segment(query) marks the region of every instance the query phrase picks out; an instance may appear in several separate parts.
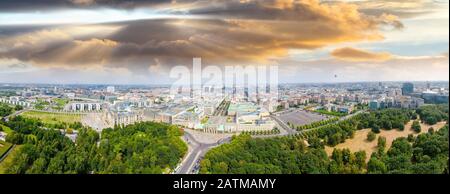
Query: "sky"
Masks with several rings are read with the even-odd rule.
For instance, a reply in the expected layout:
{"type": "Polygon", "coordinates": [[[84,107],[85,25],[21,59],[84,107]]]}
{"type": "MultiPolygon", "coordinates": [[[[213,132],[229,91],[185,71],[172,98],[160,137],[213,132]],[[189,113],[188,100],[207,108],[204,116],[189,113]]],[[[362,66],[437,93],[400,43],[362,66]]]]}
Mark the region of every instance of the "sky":
{"type": "Polygon", "coordinates": [[[191,68],[193,57],[202,58],[203,67],[212,65],[220,67],[240,65],[244,66],[279,65],[279,83],[385,81],[449,81],[449,0],[349,0],[343,1],[329,0],[325,1],[311,0],[102,0],[1,0],[0,5],[0,82],[11,83],[106,84],[165,84],[175,81],[168,76],[172,68],[179,65],[191,68]]]}

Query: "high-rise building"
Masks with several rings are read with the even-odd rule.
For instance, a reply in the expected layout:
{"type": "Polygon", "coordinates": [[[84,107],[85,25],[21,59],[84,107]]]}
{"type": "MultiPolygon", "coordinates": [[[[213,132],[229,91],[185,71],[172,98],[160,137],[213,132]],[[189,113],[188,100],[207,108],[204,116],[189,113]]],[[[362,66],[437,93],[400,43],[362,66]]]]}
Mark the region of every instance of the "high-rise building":
{"type": "Polygon", "coordinates": [[[409,95],[413,93],[414,91],[414,84],[412,83],[406,82],[408,83],[403,83],[402,90],[402,95],[409,95]]]}
{"type": "Polygon", "coordinates": [[[369,106],[370,110],[377,110],[379,108],[379,104],[377,100],[373,100],[369,102],[369,106]]]}
{"type": "Polygon", "coordinates": [[[232,97],[235,98],[236,94],[237,94],[236,83],[233,83],[232,95],[233,93],[232,97]]]}
{"type": "Polygon", "coordinates": [[[249,89],[247,84],[244,89],[244,97],[245,101],[249,101],[249,89]]]}
{"type": "Polygon", "coordinates": [[[225,84],[222,88],[222,95],[225,95],[226,91],[225,84]]]}

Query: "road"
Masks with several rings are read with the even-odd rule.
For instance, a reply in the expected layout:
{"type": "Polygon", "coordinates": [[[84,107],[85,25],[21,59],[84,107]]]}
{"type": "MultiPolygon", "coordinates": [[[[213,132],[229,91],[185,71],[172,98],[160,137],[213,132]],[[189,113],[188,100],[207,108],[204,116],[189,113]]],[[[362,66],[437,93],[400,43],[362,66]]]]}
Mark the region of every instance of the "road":
{"type": "MultiPolygon", "coordinates": [[[[17,111],[7,116],[3,117],[2,116],[2,120],[7,121],[5,122],[9,121],[9,118],[16,116],[28,110],[26,109],[22,109],[24,110],[17,111]]],[[[0,158],[0,162],[4,160],[11,152],[15,147],[16,146],[15,144],[0,158]]]]}
{"type": "Polygon", "coordinates": [[[224,99],[217,109],[215,111],[213,115],[216,116],[225,116],[227,111],[230,104],[230,101],[227,101],[224,99]]]}
{"type": "MultiPolygon", "coordinates": [[[[289,135],[306,132],[306,131],[310,131],[318,128],[313,128],[300,131],[296,131],[296,130],[291,128],[277,117],[276,115],[271,115],[271,118],[275,120],[281,127],[287,131],[288,131],[288,135],[289,135]]],[[[337,123],[341,121],[349,119],[359,114],[366,112],[365,110],[361,110],[359,111],[348,115],[340,118],[340,119],[332,123],[326,124],[328,125],[337,123]]],[[[319,126],[322,127],[324,126],[319,126]]]]}
{"type": "Polygon", "coordinates": [[[270,115],[271,118],[277,122],[279,126],[280,126],[286,131],[288,135],[295,134],[297,131],[294,129],[290,128],[287,124],[280,120],[277,116],[273,115],[270,115]]]}
{"type": "MultiPolygon", "coordinates": [[[[199,169],[199,165],[201,160],[208,150],[224,143],[230,142],[231,137],[223,138],[217,142],[208,144],[199,142],[186,130],[182,139],[189,144],[189,149],[187,154],[180,164],[176,169],[174,173],[177,174],[193,174],[197,173],[199,169]]],[[[300,132],[295,130],[291,128],[274,115],[270,116],[288,133],[266,136],[269,137],[283,136],[301,133],[307,131],[316,129],[316,128],[305,130],[300,132]]],[[[336,123],[340,121],[348,119],[365,111],[359,111],[341,118],[334,123],[336,123]]],[[[255,138],[260,138],[259,136],[255,136],[255,138]]],[[[264,135],[260,137],[265,137],[264,135]]]]}
{"type": "Polygon", "coordinates": [[[231,137],[223,138],[216,142],[217,143],[212,143],[208,144],[199,142],[187,131],[185,131],[183,138],[188,144],[189,145],[189,149],[187,154],[175,171],[175,174],[195,174],[199,169],[200,160],[201,160],[208,150],[221,144],[229,142],[231,139],[231,137]]]}
{"type": "Polygon", "coordinates": [[[28,111],[28,109],[22,109],[24,110],[17,111],[9,115],[2,118],[4,121],[8,121],[9,119],[10,118],[18,115],[26,111],[28,111]]]}
{"type": "Polygon", "coordinates": [[[361,110],[359,111],[358,111],[352,114],[350,114],[340,118],[339,121],[346,120],[352,117],[362,113],[366,112],[366,110],[361,110]]]}
{"type": "Polygon", "coordinates": [[[12,151],[15,147],[16,145],[15,144],[10,148],[9,149],[0,159],[0,162],[2,162],[12,151]]]}

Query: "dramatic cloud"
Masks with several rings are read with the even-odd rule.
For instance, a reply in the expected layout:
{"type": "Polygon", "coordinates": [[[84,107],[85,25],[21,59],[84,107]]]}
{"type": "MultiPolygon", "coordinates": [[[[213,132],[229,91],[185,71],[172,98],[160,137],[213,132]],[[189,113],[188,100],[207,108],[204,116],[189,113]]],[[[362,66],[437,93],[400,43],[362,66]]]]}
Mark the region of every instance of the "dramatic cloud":
{"type": "Polygon", "coordinates": [[[390,53],[385,52],[377,53],[349,47],[344,47],[346,48],[340,48],[335,50],[331,52],[331,55],[336,58],[341,60],[352,61],[385,61],[391,58],[392,57],[390,53]]]}
{"type": "MultiPolygon", "coordinates": [[[[111,67],[126,67],[136,72],[140,72],[156,61],[168,68],[174,65],[189,65],[193,57],[202,57],[206,63],[220,65],[232,63],[247,64],[254,64],[269,63],[271,60],[286,56],[291,49],[316,49],[331,45],[348,42],[381,40],[383,37],[379,30],[382,25],[400,26],[395,17],[384,15],[380,17],[367,16],[359,12],[355,5],[344,3],[329,5],[315,0],[293,1],[283,1],[279,0],[271,1],[226,1],[216,0],[211,4],[204,5],[200,2],[195,4],[197,8],[191,10],[192,14],[217,16],[223,14],[231,17],[212,17],[208,19],[164,19],[131,21],[111,24],[121,29],[107,35],[99,34],[80,35],[68,30],[66,26],[56,27],[18,35],[11,35],[2,39],[0,57],[9,58],[14,58],[41,66],[58,65],[70,67],[77,65],[103,65],[111,67]]],[[[93,4],[107,1],[76,1],[80,3],[93,4]]],[[[76,26],[90,32],[91,26],[76,26]]]]}
{"type": "Polygon", "coordinates": [[[360,0],[352,3],[357,4],[360,9],[363,12],[370,15],[375,15],[379,16],[385,14],[395,15],[402,18],[408,18],[420,15],[428,14],[433,12],[434,10],[438,9],[444,5],[445,0],[441,2],[437,0],[360,0]]]}
{"type": "MultiPolygon", "coordinates": [[[[48,69],[56,68],[60,71],[82,70],[92,69],[105,71],[122,70],[135,75],[166,72],[175,65],[191,65],[193,57],[202,57],[204,65],[234,65],[279,64],[283,66],[286,58],[307,56],[292,56],[292,53],[299,53],[305,51],[325,54],[316,56],[328,57],[330,48],[341,48],[330,52],[335,66],[325,66],[329,69],[320,69],[321,65],[310,63],[313,69],[324,72],[342,66],[349,71],[360,63],[369,64],[378,63],[391,66],[390,61],[398,60],[399,53],[379,46],[389,41],[391,45],[398,44],[393,40],[385,40],[386,33],[396,33],[401,35],[396,37],[414,41],[414,34],[410,33],[406,36],[402,36],[402,31],[410,29],[402,19],[433,12],[440,3],[424,0],[357,0],[342,1],[296,0],[128,0],[121,1],[113,0],[18,0],[16,1],[0,1],[0,60],[3,60],[2,71],[21,68],[7,65],[23,64],[37,68],[48,69]],[[389,51],[380,53],[362,50],[355,48],[371,48],[389,51]],[[73,12],[79,19],[67,18],[73,12]]],[[[445,20],[441,18],[437,24],[445,20]]],[[[315,60],[325,63],[329,61],[315,60]]],[[[287,64],[285,68],[293,68],[287,64]]],[[[448,43],[448,38],[443,41],[448,43]]]]}
{"type": "Polygon", "coordinates": [[[104,37],[119,29],[119,27],[110,25],[91,25],[87,26],[77,26],[43,29],[27,33],[19,33],[15,35],[5,36],[0,36],[0,58],[13,59],[17,59],[24,62],[29,62],[38,66],[70,66],[74,64],[81,65],[86,65],[101,64],[110,58],[110,54],[117,44],[116,42],[104,39],[90,38],[93,36],[104,37]]]}
{"type": "Polygon", "coordinates": [[[44,11],[61,9],[74,8],[81,9],[79,8],[86,9],[104,7],[118,8],[122,8],[129,9],[141,7],[161,5],[167,4],[171,4],[173,0],[119,0],[121,1],[113,0],[2,0],[0,3],[0,10],[5,11],[11,12],[18,11],[44,11]]]}

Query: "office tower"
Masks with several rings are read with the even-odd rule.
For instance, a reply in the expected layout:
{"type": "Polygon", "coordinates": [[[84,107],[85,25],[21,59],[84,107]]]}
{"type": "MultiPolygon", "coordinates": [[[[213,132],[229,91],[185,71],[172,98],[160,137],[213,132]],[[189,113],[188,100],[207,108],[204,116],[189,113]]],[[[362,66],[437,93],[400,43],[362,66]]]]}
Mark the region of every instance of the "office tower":
{"type": "Polygon", "coordinates": [[[414,87],[413,83],[407,82],[408,83],[403,83],[402,90],[402,95],[409,95],[413,93],[414,91],[414,87]]]}

